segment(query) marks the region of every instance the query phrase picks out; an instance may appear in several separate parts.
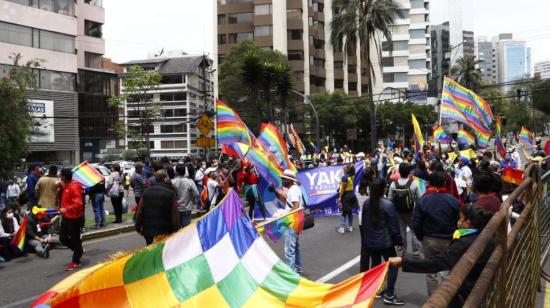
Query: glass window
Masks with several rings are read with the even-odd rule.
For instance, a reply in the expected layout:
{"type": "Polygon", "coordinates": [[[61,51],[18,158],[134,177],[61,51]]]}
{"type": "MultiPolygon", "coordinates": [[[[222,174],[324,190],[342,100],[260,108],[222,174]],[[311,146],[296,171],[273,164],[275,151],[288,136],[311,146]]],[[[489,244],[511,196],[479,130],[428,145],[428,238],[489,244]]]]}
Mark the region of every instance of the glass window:
{"type": "Polygon", "coordinates": [[[174,126],[172,125],[161,125],[161,133],[170,133],[174,132],[174,126]]]}
{"type": "Polygon", "coordinates": [[[102,0],[84,0],[85,3],[93,6],[102,7],[102,0]]]}
{"type": "Polygon", "coordinates": [[[174,141],[174,147],[178,149],[182,149],[187,147],[187,142],[183,140],[178,140],[174,141]]]}
{"type": "Polygon", "coordinates": [[[40,48],[45,49],[70,53],[75,53],[75,41],[74,37],[67,35],[48,31],[40,30],[40,48]]]}
{"type": "Polygon", "coordinates": [[[32,2],[31,1],[33,0],[9,0],[7,1],[11,2],[27,6],[31,6],[32,2]]]}
{"type": "Polygon", "coordinates": [[[67,15],[74,16],[74,7],[75,5],[73,0],[40,0],[38,1],[34,0],[33,6],[38,8],[56,13],[67,15]]]}
{"type": "Polygon", "coordinates": [[[394,76],[395,82],[408,82],[408,73],[394,73],[394,76]]]}
{"type": "Polygon", "coordinates": [[[228,14],[228,23],[231,24],[246,23],[250,23],[253,21],[252,14],[253,13],[236,13],[234,14],[228,14]]]}
{"type": "Polygon", "coordinates": [[[161,80],[161,84],[182,84],[183,82],[183,80],[182,75],[163,75],[161,80]]]}
{"type": "Polygon", "coordinates": [[[426,61],[424,60],[409,60],[408,64],[410,69],[425,69],[426,67],[426,61]]]}
{"type": "Polygon", "coordinates": [[[186,109],[174,109],[174,117],[184,117],[188,114],[187,113],[186,109]]]}
{"type": "Polygon", "coordinates": [[[425,8],[424,4],[424,0],[412,0],[410,1],[411,7],[411,9],[423,9],[425,8]]]}
{"type": "Polygon", "coordinates": [[[39,77],[39,87],[43,89],[48,89],[62,91],[75,91],[75,75],[70,73],[57,72],[53,71],[41,70],[39,72],[40,79],[39,77]]]}
{"type": "Polygon", "coordinates": [[[226,35],[224,34],[219,34],[218,37],[218,43],[219,45],[223,45],[227,43],[226,35]]]}
{"type": "Polygon", "coordinates": [[[393,73],[384,73],[383,76],[383,82],[394,82],[394,77],[393,73]]]}
{"type": "Polygon", "coordinates": [[[340,89],[344,88],[343,87],[343,80],[341,79],[336,79],[334,82],[334,84],[335,88],[340,89]]]}
{"type": "Polygon", "coordinates": [[[102,55],[100,54],[93,53],[89,52],[85,52],[85,66],[91,68],[101,68],[102,66],[102,55]]]}
{"type": "Polygon", "coordinates": [[[272,5],[270,4],[263,4],[259,5],[255,5],[254,12],[255,15],[271,15],[272,13],[272,5]]]}
{"type": "Polygon", "coordinates": [[[85,20],[85,31],[84,29],[85,35],[94,37],[101,38],[102,36],[102,24],[87,20],[85,20]]]}
{"type": "Polygon", "coordinates": [[[0,22],[0,42],[10,43],[13,44],[32,47],[33,40],[32,37],[32,28],[13,24],[8,23],[0,22]]]}
{"type": "Polygon", "coordinates": [[[304,54],[302,50],[288,50],[288,60],[303,60],[304,56],[304,54]]]}
{"type": "Polygon", "coordinates": [[[334,61],[334,69],[341,69],[339,70],[343,69],[343,61],[334,61]]]}
{"type": "Polygon", "coordinates": [[[228,36],[228,41],[230,44],[239,43],[246,40],[253,40],[254,38],[254,34],[250,32],[246,32],[244,33],[230,33],[228,36]]]}
{"type": "Polygon", "coordinates": [[[357,82],[349,82],[348,85],[348,90],[351,91],[357,91],[357,82]]]}
{"type": "Polygon", "coordinates": [[[314,56],[310,56],[309,59],[309,63],[311,66],[314,65],[315,61],[314,60],[314,56]]]}
{"type": "Polygon", "coordinates": [[[217,24],[220,25],[225,24],[225,14],[218,14],[217,17],[217,24]]]}
{"type": "Polygon", "coordinates": [[[256,25],[254,34],[256,37],[267,36],[272,36],[272,26],[265,25],[263,26],[257,26],[256,25]]]}
{"type": "Polygon", "coordinates": [[[164,112],[164,117],[170,118],[174,116],[174,110],[172,109],[165,109],[164,112]]]}
{"type": "Polygon", "coordinates": [[[414,30],[410,30],[409,32],[411,40],[412,39],[421,39],[425,38],[425,34],[426,34],[425,30],[421,29],[416,29],[414,30]]]}
{"type": "Polygon", "coordinates": [[[291,39],[294,40],[301,40],[302,38],[302,30],[290,30],[291,34],[291,39]]]}
{"type": "Polygon", "coordinates": [[[173,98],[174,101],[185,101],[187,98],[186,93],[178,92],[179,93],[174,93],[173,98]]]}

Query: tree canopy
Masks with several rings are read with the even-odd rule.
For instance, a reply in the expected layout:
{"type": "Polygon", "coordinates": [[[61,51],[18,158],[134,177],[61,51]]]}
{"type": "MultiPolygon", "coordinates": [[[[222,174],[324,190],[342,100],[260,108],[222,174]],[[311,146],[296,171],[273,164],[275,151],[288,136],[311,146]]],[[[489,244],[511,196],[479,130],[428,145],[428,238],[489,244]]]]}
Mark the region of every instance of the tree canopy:
{"type": "Polygon", "coordinates": [[[482,60],[478,60],[473,56],[463,56],[458,59],[456,63],[451,69],[451,75],[455,80],[469,89],[474,90],[480,85],[481,79],[481,72],[478,65],[484,62],[482,60]]]}
{"type": "Polygon", "coordinates": [[[26,156],[31,126],[33,122],[27,106],[27,93],[35,87],[36,83],[36,78],[31,69],[40,67],[40,61],[32,60],[22,64],[20,54],[16,54],[10,57],[13,61],[13,66],[8,67],[5,71],[0,72],[4,76],[0,80],[0,105],[2,108],[0,114],[0,153],[2,153],[2,159],[0,159],[0,178],[7,178],[13,170],[14,166],[19,165],[26,156]]]}

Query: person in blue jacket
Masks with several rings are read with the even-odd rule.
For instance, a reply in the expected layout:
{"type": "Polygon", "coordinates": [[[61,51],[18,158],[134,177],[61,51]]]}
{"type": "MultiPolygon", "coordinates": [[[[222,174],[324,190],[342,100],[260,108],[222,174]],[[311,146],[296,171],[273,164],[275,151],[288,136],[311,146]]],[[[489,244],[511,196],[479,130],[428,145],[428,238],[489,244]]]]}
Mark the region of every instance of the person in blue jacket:
{"type": "MultiPolygon", "coordinates": [[[[386,186],[384,179],[375,179],[371,184],[369,191],[369,197],[365,202],[362,210],[361,229],[362,239],[361,246],[360,267],[361,273],[380,264],[382,258],[387,261],[389,258],[397,256],[395,247],[401,247],[403,244],[399,226],[398,217],[397,213],[392,202],[384,197],[386,186]]],[[[404,302],[395,295],[394,291],[398,273],[398,269],[393,267],[389,269],[388,278],[384,296],[384,303],[392,305],[404,305],[404,302]]]]}
{"type": "Polygon", "coordinates": [[[33,206],[37,205],[38,201],[36,196],[35,189],[37,183],[40,177],[39,164],[35,163],[33,164],[32,164],[27,175],[26,184],[27,184],[27,188],[26,188],[28,196],[28,200],[27,207],[28,205],[28,210],[31,210],[33,206]]]}

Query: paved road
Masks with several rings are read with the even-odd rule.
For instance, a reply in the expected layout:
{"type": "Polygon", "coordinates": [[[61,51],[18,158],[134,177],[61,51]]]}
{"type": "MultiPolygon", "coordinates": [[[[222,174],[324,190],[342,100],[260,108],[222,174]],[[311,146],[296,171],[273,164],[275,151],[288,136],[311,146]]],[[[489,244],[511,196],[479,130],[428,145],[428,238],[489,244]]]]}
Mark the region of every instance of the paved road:
{"type": "MultiPolygon", "coordinates": [[[[0,263],[0,307],[28,307],[34,298],[69,274],[63,271],[64,265],[70,261],[71,250],[63,249],[56,249],[51,252],[50,259],[44,260],[32,254],[11,261],[7,263],[0,263]]],[[[357,231],[351,233],[339,234],[335,230],[337,217],[316,219],[316,228],[305,231],[301,238],[302,252],[302,260],[305,276],[312,280],[317,280],[341,267],[358,256],[360,247],[360,237],[357,231]]],[[[132,250],[144,246],[144,239],[133,232],[121,235],[87,242],[83,243],[86,252],[82,260],[83,266],[89,266],[106,259],[115,252],[132,250]]],[[[418,307],[426,300],[424,275],[400,273],[396,289],[397,294],[409,303],[405,307],[418,307]]],[[[359,272],[359,264],[352,262],[352,266],[326,281],[332,283],[341,281],[359,272]]],[[[283,240],[272,246],[279,256],[283,258],[283,240]]],[[[384,307],[380,300],[375,307],[384,307]]]]}

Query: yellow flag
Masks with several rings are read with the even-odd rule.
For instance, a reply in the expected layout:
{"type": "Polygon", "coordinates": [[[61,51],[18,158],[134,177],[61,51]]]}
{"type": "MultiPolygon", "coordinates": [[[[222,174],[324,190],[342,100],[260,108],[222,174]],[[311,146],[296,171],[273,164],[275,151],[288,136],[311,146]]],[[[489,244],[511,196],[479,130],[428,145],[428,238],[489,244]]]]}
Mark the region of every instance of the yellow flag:
{"type": "Polygon", "coordinates": [[[419,124],[414,114],[411,114],[414,131],[414,138],[416,146],[416,151],[419,152],[421,151],[424,145],[424,141],[420,128],[419,124]]]}

